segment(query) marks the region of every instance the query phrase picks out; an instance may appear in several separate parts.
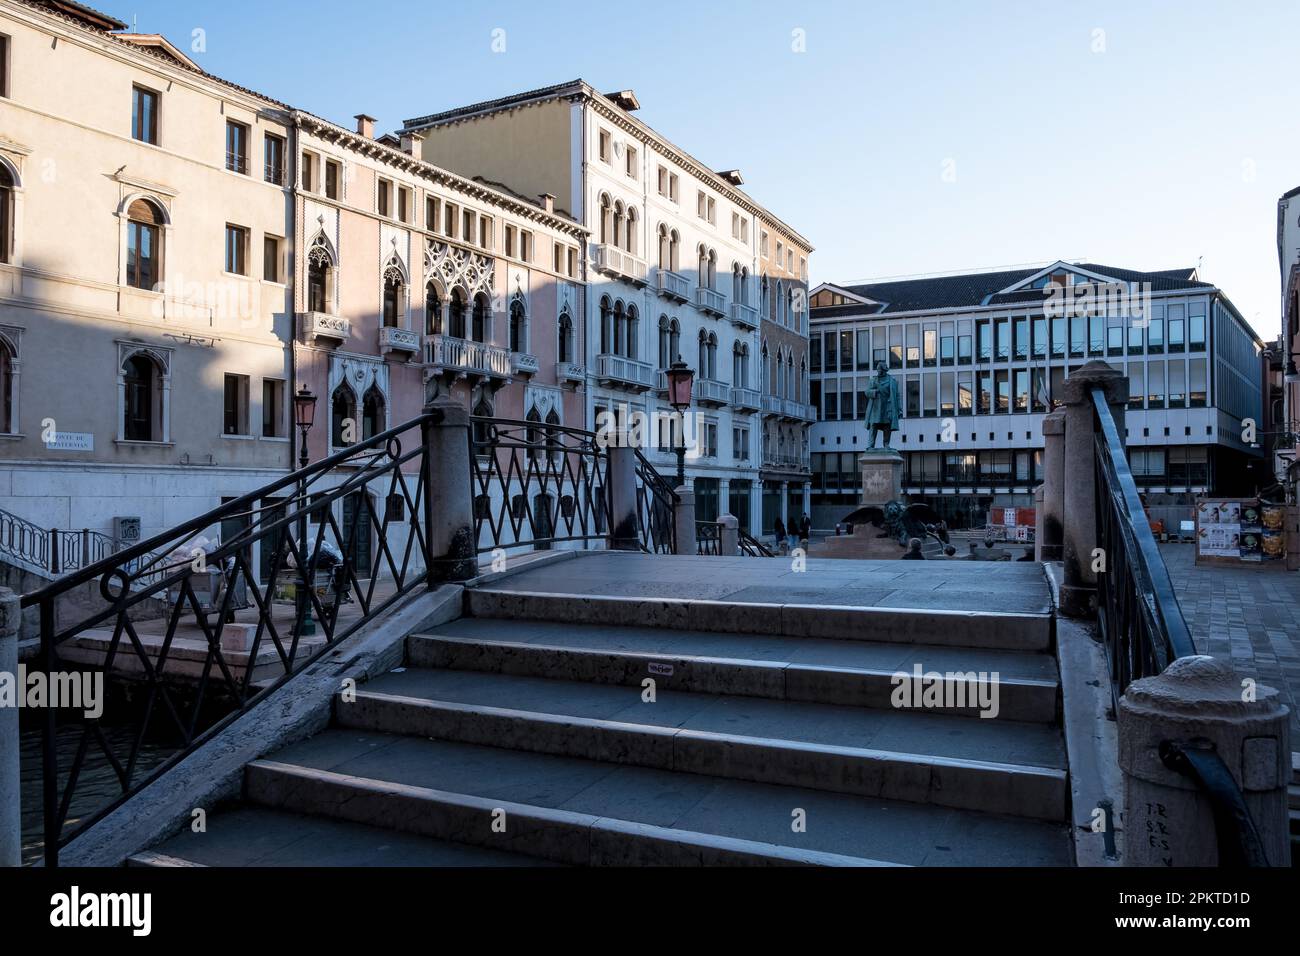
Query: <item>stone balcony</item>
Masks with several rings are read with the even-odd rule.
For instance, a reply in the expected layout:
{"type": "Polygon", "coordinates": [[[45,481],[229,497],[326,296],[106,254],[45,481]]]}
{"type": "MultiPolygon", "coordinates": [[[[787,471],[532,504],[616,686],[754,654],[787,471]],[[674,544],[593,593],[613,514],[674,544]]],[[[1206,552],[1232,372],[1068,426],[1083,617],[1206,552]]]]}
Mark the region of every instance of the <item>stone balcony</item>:
{"type": "Polygon", "coordinates": [[[693,386],[693,395],[698,404],[710,406],[724,406],[730,402],[730,386],[725,383],[708,379],[697,379],[693,386]]]}
{"type": "Polygon", "coordinates": [[[611,353],[604,353],[596,356],[595,376],[602,385],[641,392],[653,388],[655,383],[655,371],[650,364],[611,353]]]}
{"type": "Polygon", "coordinates": [[[759,325],[759,317],[758,310],[751,306],[740,303],[733,303],[730,308],[730,317],[733,324],[740,328],[751,331],[756,330],[759,325]]]}
{"type": "Polygon", "coordinates": [[[785,399],[782,403],[782,412],[783,416],[792,420],[812,422],[816,420],[816,410],[812,405],[794,400],[785,399]]]}
{"type": "Polygon", "coordinates": [[[739,411],[755,411],[761,409],[761,402],[760,393],[754,389],[743,387],[732,387],[730,391],[730,404],[739,411]]]}
{"type": "Polygon", "coordinates": [[[454,373],[459,376],[474,375],[501,378],[510,378],[512,374],[511,354],[508,349],[443,334],[425,336],[424,355],[425,363],[436,373],[445,372],[454,373]]]}
{"type": "Polygon", "coordinates": [[[627,280],[642,286],[647,284],[648,267],[645,261],[615,246],[608,244],[596,244],[592,246],[593,263],[597,270],[613,277],[627,280]]]}
{"type": "Polygon", "coordinates": [[[555,368],[555,378],[558,383],[563,384],[581,385],[585,382],[587,371],[585,366],[570,362],[557,362],[555,368]]]}
{"type": "Polygon", "coordinates": [[[325,313],[308,311],[298,313],[301,335],[310,343],[322,342],[337,345],[347,341],[351,332],[350,321],[344,317],[325,313]]]}
{"type": "Polygon", "coordinates": [[[763,413],[771,415],[780,415],[782,411],[781,399],[775,396],[764,393],[761,397],[762,409],[763,413]]]}
{"type": "Polygon", "coordinates": [[[380,354],[387,354],[391,352],[404,353],[408,355],[417,354],[421,351],[420,336],[415,332],[402,328],[387,326],[381,326],[379,330],[379,342],[380,354]]]}
{"type": "Polygon", "coordinates": [[[540,370],[540,364],[538,359],[535,355],[519,352],[510,352],[510,364],[512,375],[534,375],[540,370]]]}
{"type": "Polygon", "coordinates": [[[696,290],[696,305],[700,310],[718,317],[727,317],[725,297],[720,292],[700,286],[696,290]]]}
{"type": "Polygon", "coordinates": [[[690,297],[689,290],[689,280],[679,273],[659,268],[656,272],[656,286],[659,294],[665,298],[682,303],[688,302],[690,297]]]}

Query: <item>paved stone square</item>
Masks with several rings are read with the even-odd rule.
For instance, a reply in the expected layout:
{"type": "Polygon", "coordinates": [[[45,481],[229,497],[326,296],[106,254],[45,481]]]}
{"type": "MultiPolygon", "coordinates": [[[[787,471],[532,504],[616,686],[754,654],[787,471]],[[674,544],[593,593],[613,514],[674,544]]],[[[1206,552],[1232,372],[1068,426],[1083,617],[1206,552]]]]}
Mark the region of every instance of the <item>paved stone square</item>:
{"type": "Polygon", "coordinates": [[[1193,544],[1165,544],[1160,546],[1180,605],[1199,651],[1230,661],[1238,674],[1278,688],[1291,711],[1291,750],[1300,750],[1300,716],[1297,712],[1297,701],[1300,696],[1300,572],[1288,572],[1279,564],[1231,566],[1196,566],[1193,544]]]}

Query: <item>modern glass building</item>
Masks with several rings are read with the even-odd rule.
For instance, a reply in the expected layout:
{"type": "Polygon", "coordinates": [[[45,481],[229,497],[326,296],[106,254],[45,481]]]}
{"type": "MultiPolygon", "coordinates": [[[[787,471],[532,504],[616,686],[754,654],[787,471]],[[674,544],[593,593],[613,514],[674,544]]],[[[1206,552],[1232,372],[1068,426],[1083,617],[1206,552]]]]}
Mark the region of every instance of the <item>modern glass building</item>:
{"type": "Polygon", "coordinates": [[[955,527],[983,527],[990,507],[1032,507],[1032,489],[1042,481],[1042,418],[1059,401],[1065,376],[1090,361],[1102,360],[1124,371],[1131,382],[1126,427],[1132,470],[1149,503],[1187,512],[1195,495],[1253,493],[1251,463],[1261,453],[1251,446],[1247,423],[1262,421],[1262,343],[1222,291],[1189,269],[1149,272],[1059,261],[1045,267],[844,285],[821,284],[811,294],[810,400],[819,415],[810,440],[814,525],[828,528],[854,508],[860,491],[857,458],[869,440],[864,421],[866,386],[881,361],[898,383],[905,413],[891,443],[905,457],[904,490],[912,501],[928,501],[955,527]]]}

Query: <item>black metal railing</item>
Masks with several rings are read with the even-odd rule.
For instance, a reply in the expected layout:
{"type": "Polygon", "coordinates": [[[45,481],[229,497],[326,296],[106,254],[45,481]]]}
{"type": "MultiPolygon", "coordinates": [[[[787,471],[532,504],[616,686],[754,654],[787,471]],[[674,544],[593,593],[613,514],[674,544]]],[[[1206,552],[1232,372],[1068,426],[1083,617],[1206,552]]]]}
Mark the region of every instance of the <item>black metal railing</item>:
{"type": "Polygon", "coordinates": [[[73,530],[43,527],[0,509],[0,555],[15,559],[54,577],[87,567],[123,550],[124,544],[110,535],[90,529],[73,530]]]}
{"type": "MultiPolygon", "coordinates": [[[[559,545],[610,544],[614,521],[610,469],[610,451],[595,432],[551,423],[472,417],[470,433],[470,475],[476,548],[479,553],[524,548],[547,550],[559,545]]],[[[640,452],[635,450],[636,546],[651,553],[673,552],[673,506],[677,495],[640,452]]]]}
{"type": "Polygon", "coordinates": [[[739,547],[743,555],[755,557],[776,557],[775,553],[763,543],[742,528],[739,532],[739,547]]]}
{"type": "Polygon", "coordinates": [[[721,525],[713,521],[696,521],[696,551],[698,555],[720,556],[722,552],[721,547],[721,525]]]}
{"type": "Polygon", "coordinates": [[[1175,596],[1168,572],[1157,546],[1128,463],[1124,443],[1102,390],[1093,390],[1092,397],[1096,414],[1095,455],[1096,473],[1097,546],[1101,549],[1104,565],[1097,575],[1097,596],[1099,625],[1108,660],[1113,694],[1117,701],[1132,680],[1158,674],[1175,659],[1197,653],[1175,596]]]}
{"type": "Polygon", "coordinates": [[[100,674],[106,692],[101,714],[90,718],[84,710],[47,709],[42,741],[44,855],[48,865],[57,865],[60,849],[82,829],[101,819],[258,701],[409,592],[431,581],[425,486],[427,448],[421,430],[433,416],[423,415],[240,497],[168,531],[98,561],[23,597],[21,606],[39,608],[42,668],[49,675],[70,672],[100,674]],[[114,780],[115,797],[80,796],[77,782],[90,773],[114,780]],[[60,597],[91,582],[97,584],[100,604],[60,606],[60,597]],[[219,534],[225,539],[205,546],[199,537],[219,534]]]}

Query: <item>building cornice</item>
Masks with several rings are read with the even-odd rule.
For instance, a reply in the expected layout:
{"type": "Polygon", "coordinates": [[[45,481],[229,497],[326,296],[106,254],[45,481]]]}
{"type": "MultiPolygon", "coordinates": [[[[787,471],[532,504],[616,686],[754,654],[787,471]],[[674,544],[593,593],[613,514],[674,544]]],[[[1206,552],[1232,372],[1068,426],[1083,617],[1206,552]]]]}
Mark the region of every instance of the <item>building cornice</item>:
{"type": "Polygon", "coordinates": [[[760,219],[810,255],[815,250],[809,240],[743,192],[734,188],[717,173],[632,116],[581,79],[574,81],[405,121],[403,131],[416,131],[420,129],[469,121],[489,114],[511,111],[558,100],[585,104],[614,125],[644,142],[652,144],[658,151],[685,171],[708,183],[731,202],[760,219]]]}
{"type": "Polygon", "coordinates": [[[294,110],[291,117],[299,128],[348,150],[439,185],[453,189],[512,213],[517,216],[579,239],[585,239],[591,232],[576,221],[549,213],[539,206],[473,179],[467,178],[375,140],[366,137],[305,111],[294,110]]]}

